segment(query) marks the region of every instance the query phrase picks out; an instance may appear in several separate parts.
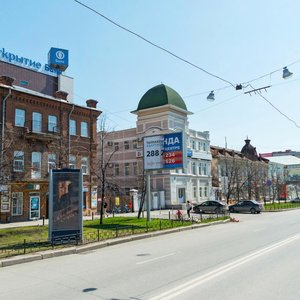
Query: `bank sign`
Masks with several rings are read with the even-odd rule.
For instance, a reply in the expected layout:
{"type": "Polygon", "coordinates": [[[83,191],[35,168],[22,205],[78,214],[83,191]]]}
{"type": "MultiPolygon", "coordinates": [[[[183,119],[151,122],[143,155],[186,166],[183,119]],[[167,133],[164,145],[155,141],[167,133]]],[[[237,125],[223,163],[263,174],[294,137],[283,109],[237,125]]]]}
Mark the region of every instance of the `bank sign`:
{"type": "Polygon", "coordinates": [[[183,168],[183,136],[182,132],[177,132],[163,135],[144,137],[144,169],[147,170],[168,169],[183,168]]]}
{"type": "Polygon", "coordinates": [[[63,49],[55,48],[52,47],[49,52],[48,55],[48,63],[52,68],[57,69],[61,71],[65,71],[68,66],[68,50],[63,49]]]}
{"type": "MultiPolygon", "coordinates": [[[[0,60],[3,61],[20,66],[37,71],[48,74],[49,75],[56,76],[62,73],[61,69],[56,69],[52,67],[48,64],[44,64],[44,65],[39,62],[36,61],[19,55],[20,54],[16,54],[6,51],[6,49],[4,48],[0,48],[0,60]]],[[[65,50],[61,49],[61,50],[66,51],[68,50],[65,50]]]]}

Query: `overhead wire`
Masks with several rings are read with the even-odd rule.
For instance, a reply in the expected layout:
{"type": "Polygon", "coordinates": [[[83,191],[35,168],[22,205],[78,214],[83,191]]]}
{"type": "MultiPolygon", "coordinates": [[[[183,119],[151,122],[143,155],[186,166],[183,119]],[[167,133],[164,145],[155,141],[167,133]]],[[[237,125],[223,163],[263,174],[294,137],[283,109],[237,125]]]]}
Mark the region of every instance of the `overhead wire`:
{"type": "Polygon", "coordinates": [[[137,37],[147,43],[161,50],[178,59],[190,65],[195,68],[200,70],[208,75],[216,78],[231,85],[231,86],[235,88],[235,85],[229,81],[208,71],[205,69],[195,64],[184,58],[183,58],[167,49],[153,42],[139,34],[123,26],[109,18],[104,15],[95,9],[77,0],[72,0],[77,3],[96,14],[103,18],[114,25],[131,34],[137,37]]]}

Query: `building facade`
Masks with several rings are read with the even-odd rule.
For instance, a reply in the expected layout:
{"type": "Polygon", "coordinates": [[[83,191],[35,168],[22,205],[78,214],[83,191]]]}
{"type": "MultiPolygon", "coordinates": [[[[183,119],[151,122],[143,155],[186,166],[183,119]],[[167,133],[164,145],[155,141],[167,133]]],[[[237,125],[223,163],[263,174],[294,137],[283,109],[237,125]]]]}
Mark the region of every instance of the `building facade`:
{"type": "Polygon", "coordinates": [[[1,135],[1,153],[0,162],[1,166],[0,183],[0,222],[10,222],[37,219],[48,216],[49,170],[60,168],[82,168],[84,176],[84,213],[89,214],[92,210],[96,210],[96,202],[92,200],[97,189],[96,177],[93,167],[96,154],[96,125],[97,119],[101,112],[96,107],[97,101],[89,99],[86,107],[73,104],[68,99],[68,93],[58,89],[58,78],[21,67],[0,62],[1,135]],[[14,75],[17,79],[10,76],[14,75]]]}
{"type": "MultiPolygon", "coordinates": [[[[126,202],[132,194],[132,191],[136,191],[142,198],[145,191],[145,175],[143,161],[144,152],[143,145],[145,137],[163,135],[168,133],[183,132],[184,157],[184,167],[179,169],[166,169],[152,170],[150,175],[151,181],[151,209],[164,208],[170,208],[183,207],[188,199],[194,203],[198,203],[209,198],[211,193],[211,159],[209,133],[208,131],[201,132],[190,129],[188,125],[188,117],[191,113],[187,109],[183,100],[177,92],[168,86],[161,84],[147,91],[141,99],[136,110],[132,112],[137,116],[136,128],[112,132],[107,134],[103,140],[103,145],[105,149],[105,159],[111,169],[107,172],[110,186],[114,186],[114,191],[110,197],[111,206],[115,206],[114,197],[125,197],[126,202]]],[[[134,210],[136,210],[139,204],[135,204],[134,210]]],[[[101,137],[98,144],[101,148],[101,137]]],[[[98,138],[102,135],[98,132],[98,138]]]]}
{"type": "Polygon", "coordinates": [[[245,144],[241,151],[234,150],[215,146],[211,146],[212,160],[212,184],[215,198],[229,203],[247,199],[254,199],[261,201],[266,198],[268,190],[268,160],[257,155],[256,150],[250,143],[250,139],[246,139],[245,144]]]}

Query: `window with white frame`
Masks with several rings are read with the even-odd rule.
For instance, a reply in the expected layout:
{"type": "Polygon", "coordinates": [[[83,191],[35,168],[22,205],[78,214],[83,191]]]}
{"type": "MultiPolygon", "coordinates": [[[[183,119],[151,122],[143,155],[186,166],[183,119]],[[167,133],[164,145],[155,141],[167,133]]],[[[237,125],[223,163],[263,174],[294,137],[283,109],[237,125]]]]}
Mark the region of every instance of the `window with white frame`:
{"type": "Polygon", "coordinates": [[[196,175],[196,162],[192,162],[192,174],[196,175]]]}
{"type": "Polygon", "coordinates": [[[202,187],[199,187],[199,197],[202,198],[203,194],[202,187]]]}
{"type": "Polygon", "coordinates": [[[192,140],[191,143],[192,145],[191,146],[194,151],[196,148],[196,144],[195,140],[192,140]]]}
{"type": "Polygon", "coordinates": [[[25,125],[25,110],[21,109],[17,109],[19,108],[15,109],[15,126],[22,127],[26,126],[25,125]]]}
{"type": "Polygon", "coordinates": [[[48,171],[49,173],[51,169],[56,169],[56,154],[52,153],[49,153],[48,156],[48,171]]]}
{"type": "Polygon", "coordinates": [[[197,187],[193,187],[193,198],[196,198],[197,196],[197,187]]]}
{"type": "Polygon", "coordinates": [[[129,171],[130,167],[130,164],[129,163],[125,163],[125,175],[129,175],[130,173],[130,169],[129,171]]]}
{"type": "Polygon", "coordinates": [[[24,170],[24,152],[22,151],[14,151],[14,156],[13,167],[13,171],[18,172],[23,172],[24,170]]]}
{"type": "Polygon", "coordinates": [[[48,115],[48,131],[51,132],[58,132],[57,121],[57,117],[53,115],[48,115]]]}
{"type": "Polygon", "coordinates": [[[32,156],[31,173],[31,178],[36,179],[42,178],[41,177],[41,158],[42,156],[40,152],[32,152],[32,156]]]}
{"type": "Polygon", "coordinates": [[[42,132],[42,114],[37,112],[33,112],[32,115],[32,131],[35,132],[42,132]]]}
{"type": "Polygon", "coordinates": [[[23,192],[13,192],[12,195],[12,214],[13,216],[22,215],[23,213],[23,192]]]}
{"type": "Polygon", "coordinates": [[[88,157],[84,156],[81,159],[81,167],[83,174],[89,174],[89,163],[88,165],[89,160],[88,157]]]}
{"type": "Polygon", "coordinates": [[[118,176],[119,174],[119,164],[114,164],[114,172],[115,176],[118,176]]]}
{"type": "Polygon", "coordinates": [[[76,124],[76,120],[70,119],[69,122],[69,129],[70,135],[76,135],[77,133],[76,124]]]}
{"type": "Polygon", "coordinates": [[[74,169],[76,168],[76,156],[74,155],[69,155],[69,168],[74,169]]]}
{"type": "Polygon", "coordinates": [[[204,197],[207,197],[208,195],[208,188],[206,187],[204,187],[204,197]]]}
{"type": "Polygon", "coordinates": [[[88,123],[86,122],[81,122],[81,129],[80,127],[81,131],[81,136],[83,137],[87,137],[89,136],[88,129],[88,123]]]}
{"type": "Polygon", "coordinates": [[[205,163],[203,163],[203,175],[207,175],[207,164],[205,163]]]}

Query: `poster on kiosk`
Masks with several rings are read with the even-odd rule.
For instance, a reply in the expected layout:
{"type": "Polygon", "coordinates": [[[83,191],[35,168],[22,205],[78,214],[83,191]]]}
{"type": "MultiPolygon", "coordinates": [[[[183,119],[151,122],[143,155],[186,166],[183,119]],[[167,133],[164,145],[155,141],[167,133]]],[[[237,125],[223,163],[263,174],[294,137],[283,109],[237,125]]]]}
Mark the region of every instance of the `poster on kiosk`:
{"type": "Polygon", "coordinates": [[[83,211],[83,192],[82,187],[83,183],[82,176],[82,169],[62,169],[60,170],[51,170],[50,174],[49,207],[49,240],[52,242],[59,241],[63,239],[74,239],[79,242],[82,238],[82,231],[83,223],[82,219],[83,211]]]}

